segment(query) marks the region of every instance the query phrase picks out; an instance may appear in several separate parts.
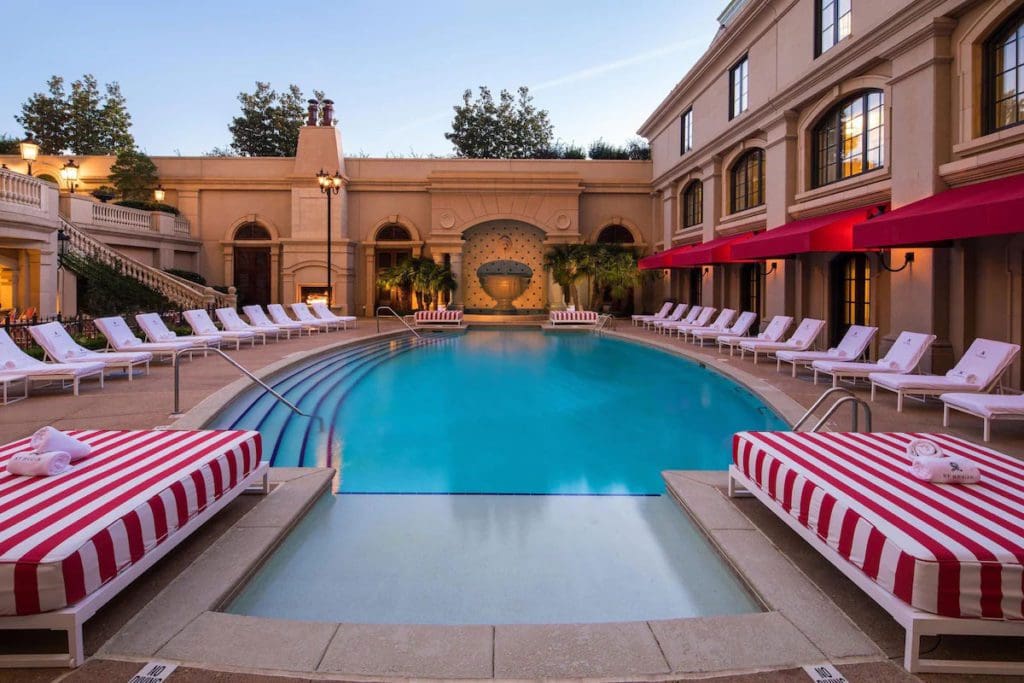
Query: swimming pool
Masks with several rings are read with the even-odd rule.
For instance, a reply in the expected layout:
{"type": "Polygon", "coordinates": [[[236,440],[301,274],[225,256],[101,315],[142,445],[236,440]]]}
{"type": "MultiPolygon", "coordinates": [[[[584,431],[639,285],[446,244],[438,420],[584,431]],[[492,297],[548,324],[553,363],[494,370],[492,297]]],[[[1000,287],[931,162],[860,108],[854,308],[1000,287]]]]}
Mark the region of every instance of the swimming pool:
{"type": "Polygon", "coordinates": [[[732,433],[742,429],[784,429],[784,423],[749,391],[700,365],[641,345],[584,333],[506,329],[471,331],[418,346],[407,339],[380,341],[301,362],[272,383],[303,409],[323,416],[326,431],[255,391],[243,395],[220,414],[213,426],[259,428],[274,466],[329,465],[340,469],[338,494],[321,500],[228,607],[231,612],[260,616],[373,623],[552,623],[653,619],[757,611],[756,603],[687,516],[665,494],[660,472],[667,469],[726,469],[732,433]]]}

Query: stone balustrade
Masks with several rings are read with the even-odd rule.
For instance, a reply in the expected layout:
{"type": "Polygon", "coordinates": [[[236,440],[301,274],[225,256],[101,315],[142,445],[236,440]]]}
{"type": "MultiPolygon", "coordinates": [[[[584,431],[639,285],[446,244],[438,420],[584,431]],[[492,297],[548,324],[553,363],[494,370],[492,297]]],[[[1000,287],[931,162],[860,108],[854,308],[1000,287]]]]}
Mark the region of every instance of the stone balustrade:
{"type": "Polygon", "coordinates": [[[12,203],[39,209],[43,209],[43,182],[32,177],[5,169],[0,169],[0,202],[12,203]]]}
{"type": "Polygon", "coordinates": [[[160,211],[147,211],[113,204],[96,202],[85,196],[79,195],[70,195],[63,198],[65,208],[63,212],[73,224],[86,229],[97,229],[139,235],[185,237],[191,237],[190,225],[187,218],[160,211]]]}
{"type": "Polygon", "coordinates": [[[132,208],[109,204],[91,202],[91,218],[89,222],[93,225],[118,229],[147,232],[155,231],[156,225],[151,212],[132,208]]]}
{"type": "Polygon", "coordinates": [[[188,220],[183,216],[179,215],[174,217],[173,232],[180,235],[190,236],[190,225],[188,220]]]}

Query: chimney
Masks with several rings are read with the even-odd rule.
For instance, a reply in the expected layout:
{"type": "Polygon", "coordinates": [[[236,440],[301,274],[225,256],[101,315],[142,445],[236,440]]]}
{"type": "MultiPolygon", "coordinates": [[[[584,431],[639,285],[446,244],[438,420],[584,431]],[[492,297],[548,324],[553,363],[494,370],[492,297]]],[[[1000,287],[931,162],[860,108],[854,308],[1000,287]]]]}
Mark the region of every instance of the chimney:
{"type": "Polygon", "coordinates": [[[314,99],[308,100],[307,118],[306,125],[309,126],[316,126],[318,122],[317,121],[318,116],[319,102],[314,99]]]}
{"type": "Polygon", "coordinates": [[[330,127],[334,125],[334,118],[333,113],[334,105],[333,100],[327,99],[322,100],[322,114],[321,125],[330,127]]]}

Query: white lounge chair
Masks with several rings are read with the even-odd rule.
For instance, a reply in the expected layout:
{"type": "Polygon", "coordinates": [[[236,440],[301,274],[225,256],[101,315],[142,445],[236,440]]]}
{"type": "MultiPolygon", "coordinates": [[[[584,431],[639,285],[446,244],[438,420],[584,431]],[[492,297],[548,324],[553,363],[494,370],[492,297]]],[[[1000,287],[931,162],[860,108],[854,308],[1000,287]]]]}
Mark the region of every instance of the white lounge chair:
{"type": "Polygon", "coordinates": [[[0,371],[0,398],[2,398],[0,405],[7,405],[24,399],[28,397],[28,386],[29,382],[28,377],[25,373],[13,371],[0,371]],[[22,394],[19,396],[12,396],[10,392],[11,386],[19,382],[22,384],[22,394]]]}
{"type": "Polygon", "coordinates": [[[713,330],[719,333],[724,333],[728,331],[733,322],[736,317],[736,310],[727,308],[720,311],[713,323],[702,325],[694,325],[675,327],[677,334],[685,340],[697,330],[713,330]]]}
{"type": "Polygon", "coordinates": [[[290,339],[290,335],[294,330],[300,337],[303,330],[307,330],[310,335],[316,328],[308,327],[296,321],[280,322],[272,322],[260,305],[248,305],[243,307],[243,311],[248,319],[250,324],[256,327],[265,328],[275,327],[286,335],[286,339],[290,339]]]}
{"type": "Polygon", "coordinates": [[[156,357],[169,358],[173,360],[177,352],[188,349],[194,352],[205,352],[205,346],[183,337],[181,341],[160,341],[144,342],[136,336],[121,317],[115,316],[104,318],[98,318],[93,321],[96,327],[107,340],[109,349],[120,352],[150,352],[156,357]]]}
{"type": "Polygon", "coordinates": [[[142,331],[145,335],[148,342],[159,344],[185,342],[191,346],[202,350],[206,356],[205,348],[220,348],[222,341],[221,337],[214,335],[180,335],[169,329],[161,316],[156,313],[136,314],[136,321],[142,331]]]}
{"type": "Polygon", "coordinates": [[[720,354],[724,346],[728,348],[731,357],[735,349],[745,342],[752,341],[764,341],[775,342],[779,341],[789,328],[794,320],[791,316],[775,315],[762,332],[756,335],[746,337],[742,336],[720,335],[715,338],[720,354]]]}
{"type": "Polygon", "coordinates": [[[818,360],[811,363],[814,373],[814,383],[817,384],[819,373],[831,376],[833,388],[843,379],[852,379],[867,378],[870,374],[882,372],[904,374],[912,372],[917,366],[932,343],[936,339],[935,335],[912,332],[902,332],[897,338],[883,358],[873,363],[835,360],[818,360]]]}
{"type": "Polygon", "coordinates": [[[232,332],[241,331],[252,331],[261,342],[265,345],[267,341],[268,335],[273,335],[274,341],[279,340],[281,330],[276,326],[263,327],[251,325],[242,320],[235,308],[231,307],[215,309],[215,313],[224,330],[232,332]]]}
{"type": "Polygon", "coordinates": [[[825,325],[824,320],[805,318],[788,340],[784,342],[778,341],[774,342],[762,340],[742,342],[739,346],[742,359],[747,351],[753,352],[753,362],[757,365],[759,354],[776,352],[781,350],[804,351],[811,347],[825,325]]]}
{"type": "Polygon", "coordinates": [[[289,304],[293,314],[300,322],[311,324],[321,324],[325,330],[340,329],[341,323],[322,319],[314,315],[307,304],[300,302],[289,304]]]}
{"type": "Polygon", "coordinates": [[[739,337],[746,336],[757,317],[756,313],[747,311],[741,313],[732,326],[725,330],[721,330],[709,328],[689,330],[689,334],[693,337],[693,342],[702,347],[706,339],[716,340],[720,338],[739,337]]]}
{"type": "Polygon", "coordinates": [[[931,396],[955,392],[987,393],[994,388],[1005,371],[1017,356],[1020,350],[1020,345],[979,338],[974,341],[954,368],[943,375],[931,375],[880,373],[872,373],[868,375],[871,385],[871,400],[875,399],[877,387],[897,393],[897,411],[901,412],[904,397],[908,395],[931,396]]]}
{"type": "Polygon", "coordinates": [[[642,321],[642,327],[645,329],[653,329],[658,322],[677,321],[682,320],[684,315],[690,307],[688,304],[680,303],[668,314],[661,318],[654,318],[642,321]]]}
{"type": "Polygon", "coordinates": [[[809,365],[817,360],[830,360],[851,361],[861,358],[878,328],[868,326],[852,325],[846,332],[838,345],[825,351],[792,351],[782,350],[776,352],[777,366],[777,371],[781,371],[781,364],[785,362],[791,364],[791,376],[796,378],[798,365],[809,365]]]}
{"type": "Polygon", "coordinates": [[[324,321],[318,320],[307,321],[303,320],[298,321],[288,316],[284,308],[281,304],[268,304],[267,309],[274,324],[298,323],[311,334],[314,331],[320,332],[329,329],[330,324],[324,321]]]}
{"type": "Polygon", "coordinates": [[[702,312],[703,307],[695,305],[690,308],[685,317],[681,315],[676,319],[671,318],[660,321],[654,321],[651,327],[661,334],[665,333],[666,326],[679,323],[688,324],[693,323],[702,312]]]}
{"type": "MultiPolygon", "coordinates": [[[[46,363],[31,357],[18,347],[5,330],[0,329],[0,372],[7,374],[24,376],[26,382],[36,381],[49,382],[56,380],[72,382],[74,396],[79,396],[79,380],[95,376],[99,381],[100,387],[103,388],[104,364],[99,362],[67,363],[46,363]]],[[[29,389],[26,385],[26,396],[29,389]]]]}
{"type": "Polygon", "coordinates": [[[978,417],[983,420],[983,440],[989,443],[991,432],[991,421],[996,420],[1024,420],[1024,394],[987,394],[955,392],[942,394],[938,397],[944,403],[943,426],[948,427],[950,423],[950,411],[954,410],[978,417]]]}
{"type": "Polygon", "coordinates": [[[667,317],[673,308],[673,302],[666,300],[663,304],[660,310],[656,313],[652,315],[648,314],[635,314],[631,316],[632,324],[633,326],[637,326],[649,320],[658,320],[667,317]]]}
{"type": "Polygon", "coordinates": [[[311,307],[315,316],[319,319],[342,325],[342,329],[348,329],[350,322],[355,328],[356,316],[338,315],[332,312],[325,302],[313,302],[311,307]]]}
{"type": "Polygon", "coordinates": [[[63,363],[102,363],[107,370],[116,369],[126,372],[130,382],[133,378],[136,366],[141,366],[148,375],[153,353],[145,351],[105,352],[101,353],[81,346],[74,340],[61,323],[52,322],[30,327],[29,332],[38,345],[43,349],[47,358],[53,361],[63,363]]]}
{"type": "Polygon", "coordinates": [[[208,337],[217,336],[226,341],[235,341],[236,350],[240,349],[242,341],[249,340],[251,346],[255,346],[257,335],[252,331],[228,331],[218,329],[205,309],[194,309],[183,312],[183,316],[195,334],[208,337]]]}

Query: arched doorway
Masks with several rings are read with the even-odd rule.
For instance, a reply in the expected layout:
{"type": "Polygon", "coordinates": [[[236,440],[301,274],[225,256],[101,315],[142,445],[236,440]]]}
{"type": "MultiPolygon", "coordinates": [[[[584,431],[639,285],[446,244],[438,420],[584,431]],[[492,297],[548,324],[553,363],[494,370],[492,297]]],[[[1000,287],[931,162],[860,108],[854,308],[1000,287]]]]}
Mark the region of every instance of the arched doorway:
{"type": "Polygon", "coordinates": [[[871,291],[871,265],[867,255],[860,253],[848,253],[837,256],[830,264],[830,312],[829,339],[832,346],[837,345],[851,325],[870,325],[871,291]]]}
{"type": "MultiPolygon", "coordinates": [[[[633,313],[636,296],[636,288],[632,286],[628,287],[625,292],[619,292],[619,296],[616,296],[611,287],[606,286],[599,289],[595,286],[593,293],[593,309],[620,315],[629,315],[633,313]]],[[[635,243],[634,234],[626,227],[619,224],[613,224],[602,228],[597,237],[596,243],[618,247],[624,250],[631,250],[635,243]]]]}
{"type": "MultiPolygon", "coordinates": [[[[237,289],[237,293],[239,306],[250,305],[265,305],[271,303],[271,247],[254,244],[243,246],[236,244],[233,249],[234,284],[237,289]]],[[[237,229],[233,237],[234,242],[267,242],[272,239],[268,230],[257,223],[252,222],[244,224],[237,229]]]]}
{"type": "MultiPolygon", "coordinates": [[[[375,281],[379,281],[383,272],[411,258],[413,254],[408,244],[412,239],[410,231],[405,227],[399,224],[386,224],[379,229],[375,236],[376,247],[375,258],[375,281]]],[[[400,294],[396,289],[377,285],[376,290],[376,297],[375,306],[390,306],[394,308],[402,305],[400,294]]]]}

